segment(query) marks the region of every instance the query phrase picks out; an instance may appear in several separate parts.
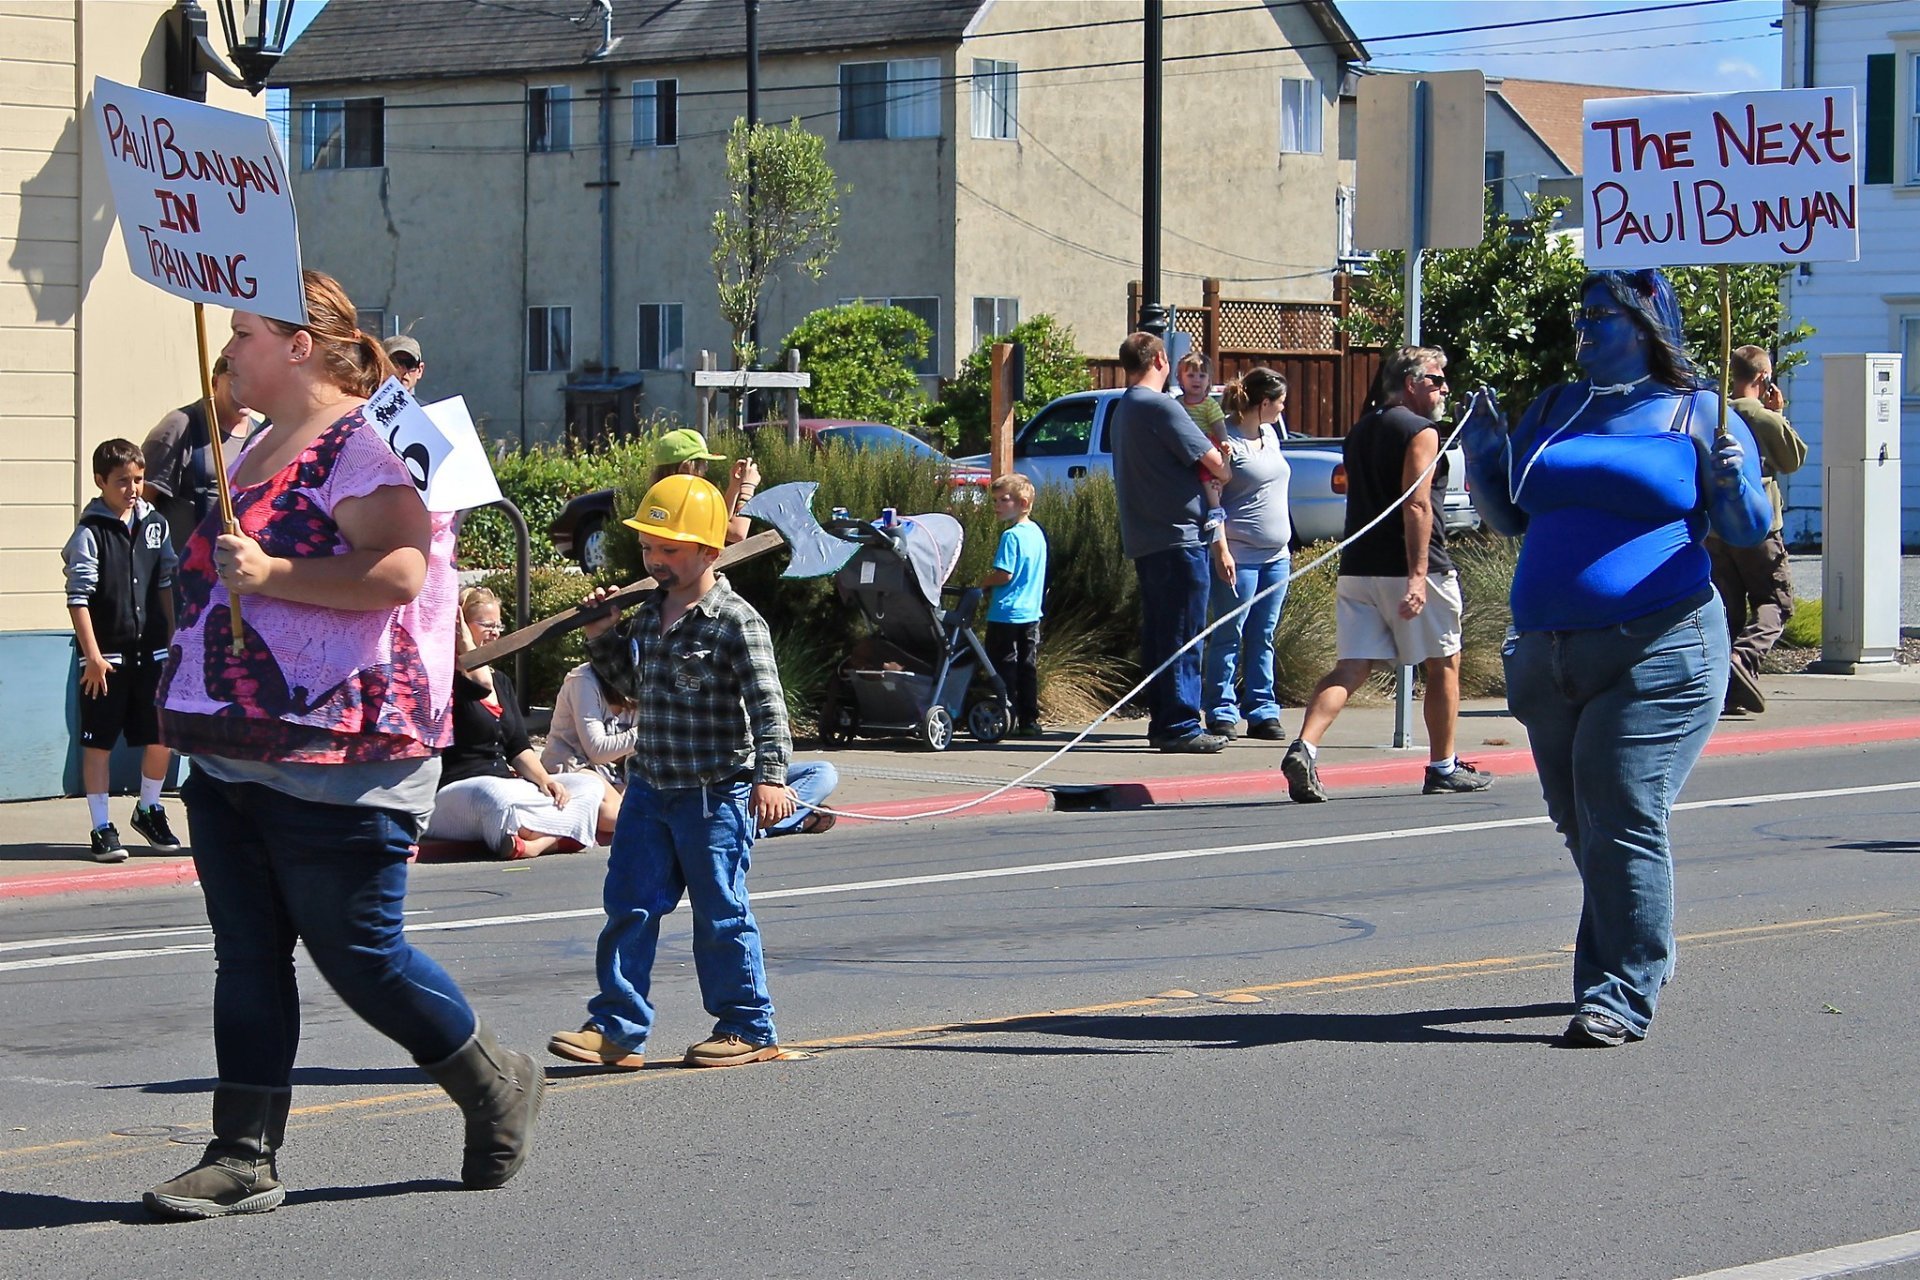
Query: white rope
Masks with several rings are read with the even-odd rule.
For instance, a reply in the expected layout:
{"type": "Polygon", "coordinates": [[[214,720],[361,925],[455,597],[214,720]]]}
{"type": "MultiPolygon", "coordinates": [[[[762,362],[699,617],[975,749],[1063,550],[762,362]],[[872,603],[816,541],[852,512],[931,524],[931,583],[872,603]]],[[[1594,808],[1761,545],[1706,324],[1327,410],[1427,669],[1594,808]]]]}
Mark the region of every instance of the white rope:
{"type": "MultiPolygon", "coordinates": [[[[902,822],[947,816],[978,806],[1028,782],[1085,740],[1091,733],[1174,664],[1177,659],[1225,623],[1248,612],[1254,604],[1318,567],[1386,519],[1426,484],[1444,454],[1460,433],[1464,418],[1437,448],[1435,456],[1402,494],[1365,525],[1324,552],[1212,622],[1113,703],[1078,734],[1026,772],[984,794],[962,802],[909,815],[883,815],[831,808],[825,805],[814,806],[814,811],[840,817],[877,822],[902,822]]],[[[1432,519],[1442,519],[1441,512],[1435,510],[1432,519]]]]}

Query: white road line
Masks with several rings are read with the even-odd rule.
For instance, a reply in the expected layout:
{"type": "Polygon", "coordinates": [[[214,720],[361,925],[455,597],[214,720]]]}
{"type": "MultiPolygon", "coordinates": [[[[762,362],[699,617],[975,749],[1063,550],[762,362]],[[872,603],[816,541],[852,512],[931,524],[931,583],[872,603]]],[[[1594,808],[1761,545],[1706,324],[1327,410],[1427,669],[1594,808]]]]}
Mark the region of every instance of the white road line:
{"type": "MultiPolygon", "coordinates": [[[[755,903],[1048,874],[1301,849],[1313,849],[1417,838],[1424,839],[1548,824],[1546,816],[1537,816],[1324,835],[1238,845],[1161,851],[770,890],[751,894],[755,903]]],[[[1772,793],[1681,803],[1676,811],[1739,807],[1920,790],[1920,781],[1903,782],[1780,794],[1772,793]]],[[[408,921],[408,933],[447,932],[601,917],[603,909],[596,907],[440,921],[408,921]]],[[[0,962],[0,972],[186,953],[212,949],[206,944],[139,950],[113,950],[31,960],[0,962]]],[[[11,949],[61,947],[103,940],[101,935],[84,935],[4,944],[11,949]]],[[[105,935],[105,940],[119,941],[207,932],[203,929],[169,929],[146,934],[105,935]]]]}
{"type": "Polygon", "coordinates": [[[1817,1280],[1858,1274],[1920,1257],[1920,1230],[1849,1245],[1744,1265],[1683,1278],[1687,1280],[1817,1280]]]}

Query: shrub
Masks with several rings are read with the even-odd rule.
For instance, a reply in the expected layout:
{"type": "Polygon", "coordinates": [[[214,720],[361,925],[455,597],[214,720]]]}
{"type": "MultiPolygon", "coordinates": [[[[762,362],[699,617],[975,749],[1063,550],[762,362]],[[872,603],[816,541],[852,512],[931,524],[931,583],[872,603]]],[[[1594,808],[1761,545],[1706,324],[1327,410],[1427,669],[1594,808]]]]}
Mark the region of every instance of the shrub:
{"type": "Polygon", "coordinates": [[[1795,599],[1791,616],[1785,624],[1780,643],[1788,647],[1808,649],[1821,649],[1823,642],[1823,615],[1821,598],[1795,599]]]}
{"type": "Polygon", "coordinates": [[[991,346],[1001,341],[1025,344],[1026,395],[1014,406],[1015,421],[1020,423],[1056,397],[1092,387],[1091,377],[1072,329],[1044,313],[1019,324],[1007,335],[988,337],[962,364],[957,376],[942,389],[938,402],[927,412],[925,423],[930,438],[955,454],[986,450],[989,441],[991,346]]]}
{"type": "Polygon", "coordinates": [[[1505,695],[1502,649],[1511,622],[1510,593],[1521,541],[1484,531],[1460,535],[1449,544],[1460,578],[1464,607],[1460,690],[1463,697],[1489,697],[1505,695]]]}
{"type": "MultiPolygon", "coordinates": [[[[494,471],[503,495],[518,506],[529,527],[532,566],[558,567],[568,562],[553,549],[545,531],[572,497],[614,484],[620,475],[635,466],[644,467],[653,435],[638,438],[612,442],[593,452],[569,453],[557,447],[535,447],[524,452],[508,454],[494,462],[494,471]]],[[[493,507],[467,512],[461,526],[455,559],[464,568],[482,569],[511,568],[515,562],[515,540],[512,525],[505,513],[493,507]]]]}
{"type": "Polygon", "coordinates": [[[901,308],[858,303],[815,310],[803,319],[785,339],[777,367],[786,368],[788,352],[799,351],[802,368],[811,375],[812,385],[799,393],[802,410],[807,416],[877,421],[910,428],[920,422],[928,406],[913,366],[926,357],[932,334],[924,320],[901,308]]]}
{"type": "MultiPolygon", "coordinates": [[[[508,633],[528,623],[563,612],[577,605],[594,583],[576,571],[553,566],[534,570],[529,576],[530,619],[519,619],[515,605],[515,575],[510,571],[491,575],[482,583],[501,599],[503,621],[508,633]]],[[[576,629],[557,639],[548,639],[527,650],[527,679],[518,692],[525,706],[550,706],[567,672],[586,659],[584,632],[576,629]]]]}

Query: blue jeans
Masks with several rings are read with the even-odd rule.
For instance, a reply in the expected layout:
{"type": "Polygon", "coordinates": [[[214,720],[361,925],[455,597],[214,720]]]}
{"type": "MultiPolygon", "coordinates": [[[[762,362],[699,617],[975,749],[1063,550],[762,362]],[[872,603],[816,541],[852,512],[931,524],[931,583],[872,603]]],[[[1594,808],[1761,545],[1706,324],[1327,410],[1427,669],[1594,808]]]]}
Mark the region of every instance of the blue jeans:
{"type": "MultiPolygon", "coordinates": [[[[1210,569],[1206,549],[1195,545],[1152,553],[1135,559],[1140,595],[1142,674],[1149,673],[1204,629],[1210,569]]],[[[1201,655],[1198,645],[1186,650],[1171,666],[1150,682],[1143,693],[1149,710],[1148,738],[1153,741],[1182,739],[1201,732],[1201,655]]]]}
{"type": "MultiPolygon", "coordinates": [[[[1273,638],[1287,589],[1284,584],[1233,621],[1221,626],[1208,636],[1205,659],[1207,721],[1231,725],[1243,716],[1251,724],[1278,721],[1281,711],[1274,692],[1274,659],[1273,638]],[[1236,674],[1245,688],[1236,694],[1236,674]]],[[[1211,577],[1210,621],[1216,620],[1275,584],[1286,582],[1291,560],[1285,555],[1267,564],[1236,564],[1235,581],[1229,585],[1216,574],[1211,577]]]]}
{"type": "Polygon", "coordinates": [[[195,864],[213,931],[215,951],[214,1040],[220,1081],[273,1088],[288,1087],[300,1037],[300,1012],[294,965],[294,941],[303,941],[318,972],[356,1014],[424,1064],[448,1059],[475,1033],[476,1017],[452,978],[433,960],[407,943],[403,930],[403,910],[412,833],[410,822],[386,810],[308,802],[259,784],[225,782],[196,769],[181,786],[195,864]]]}
{"type": "Polygon", "coordinates": [[[1711,592],[1704,602],[1692,601],[1617,626],[1573,632],[1527,632],[1509,636],[1504,650],[1509,706],[1527,728],[1549,815],[1566,841],[1584,885],[1584,899],[1574,956],[1574,996],[1579,1009],[1605,1012],[1644,1036],[1675,961],[1673,865],[1668,830],[1671,808],[1718,719],[1728,679],[1729,644],[1722,604],[1711,592]]]}
{"type": "Polygon", "coordinates": [[[839,776],[835,767],[828,761],[790,762],[787,772],[787,783],[795,791],[798,803],[792,816],[769,827],[761,835],[768,838],[796,833],[817,806],[823,803],[838,785],[839,776]]]}
{"type": "Polygon", "coordinates": [[[655,1018],[649,990],[662,920],[686,894],[692,910],[693,954],[703,1001],[719,1035],[732,1034],[758,1046],[777,1043],[759,932],[748,901],[746,881],[754,829],[748,807],[749,783],[657,790],[630,773],[610,852],[603,899],[607,920],[598,942],[596,969],[600,991],[587,1005],[592,1022],[610,1039],[635,1049],[644,1046],[655,1018]]]}

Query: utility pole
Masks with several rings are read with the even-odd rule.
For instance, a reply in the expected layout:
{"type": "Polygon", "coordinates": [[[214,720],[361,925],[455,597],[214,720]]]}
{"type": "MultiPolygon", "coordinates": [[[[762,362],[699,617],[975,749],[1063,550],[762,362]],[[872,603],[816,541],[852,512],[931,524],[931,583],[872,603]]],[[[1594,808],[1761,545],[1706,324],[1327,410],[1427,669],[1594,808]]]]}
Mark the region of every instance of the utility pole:
{"type": "Polygon", "coordinates": [[[1138,327],[1164,339],[1168,326],[1168,312],[1161,300],[1161,191],[1163,0],[1145,0],[1143,43],[1143,211],[1142,298],[1138,327]]]}
{"type": "MultiPolygon", "coordinates": [[[[752,132],[759,122],[759,41],[758,26],[759,0],[745,0],[746,38],[746,118],[748,126],[748,174],[746,220],[751,271],[757,268],[757,243],[754,238],[754,212],[755,192],[752,132]]],[[[757,356],[759,352],[759,315],[757,307],[747,337],[757,356]]]]}

